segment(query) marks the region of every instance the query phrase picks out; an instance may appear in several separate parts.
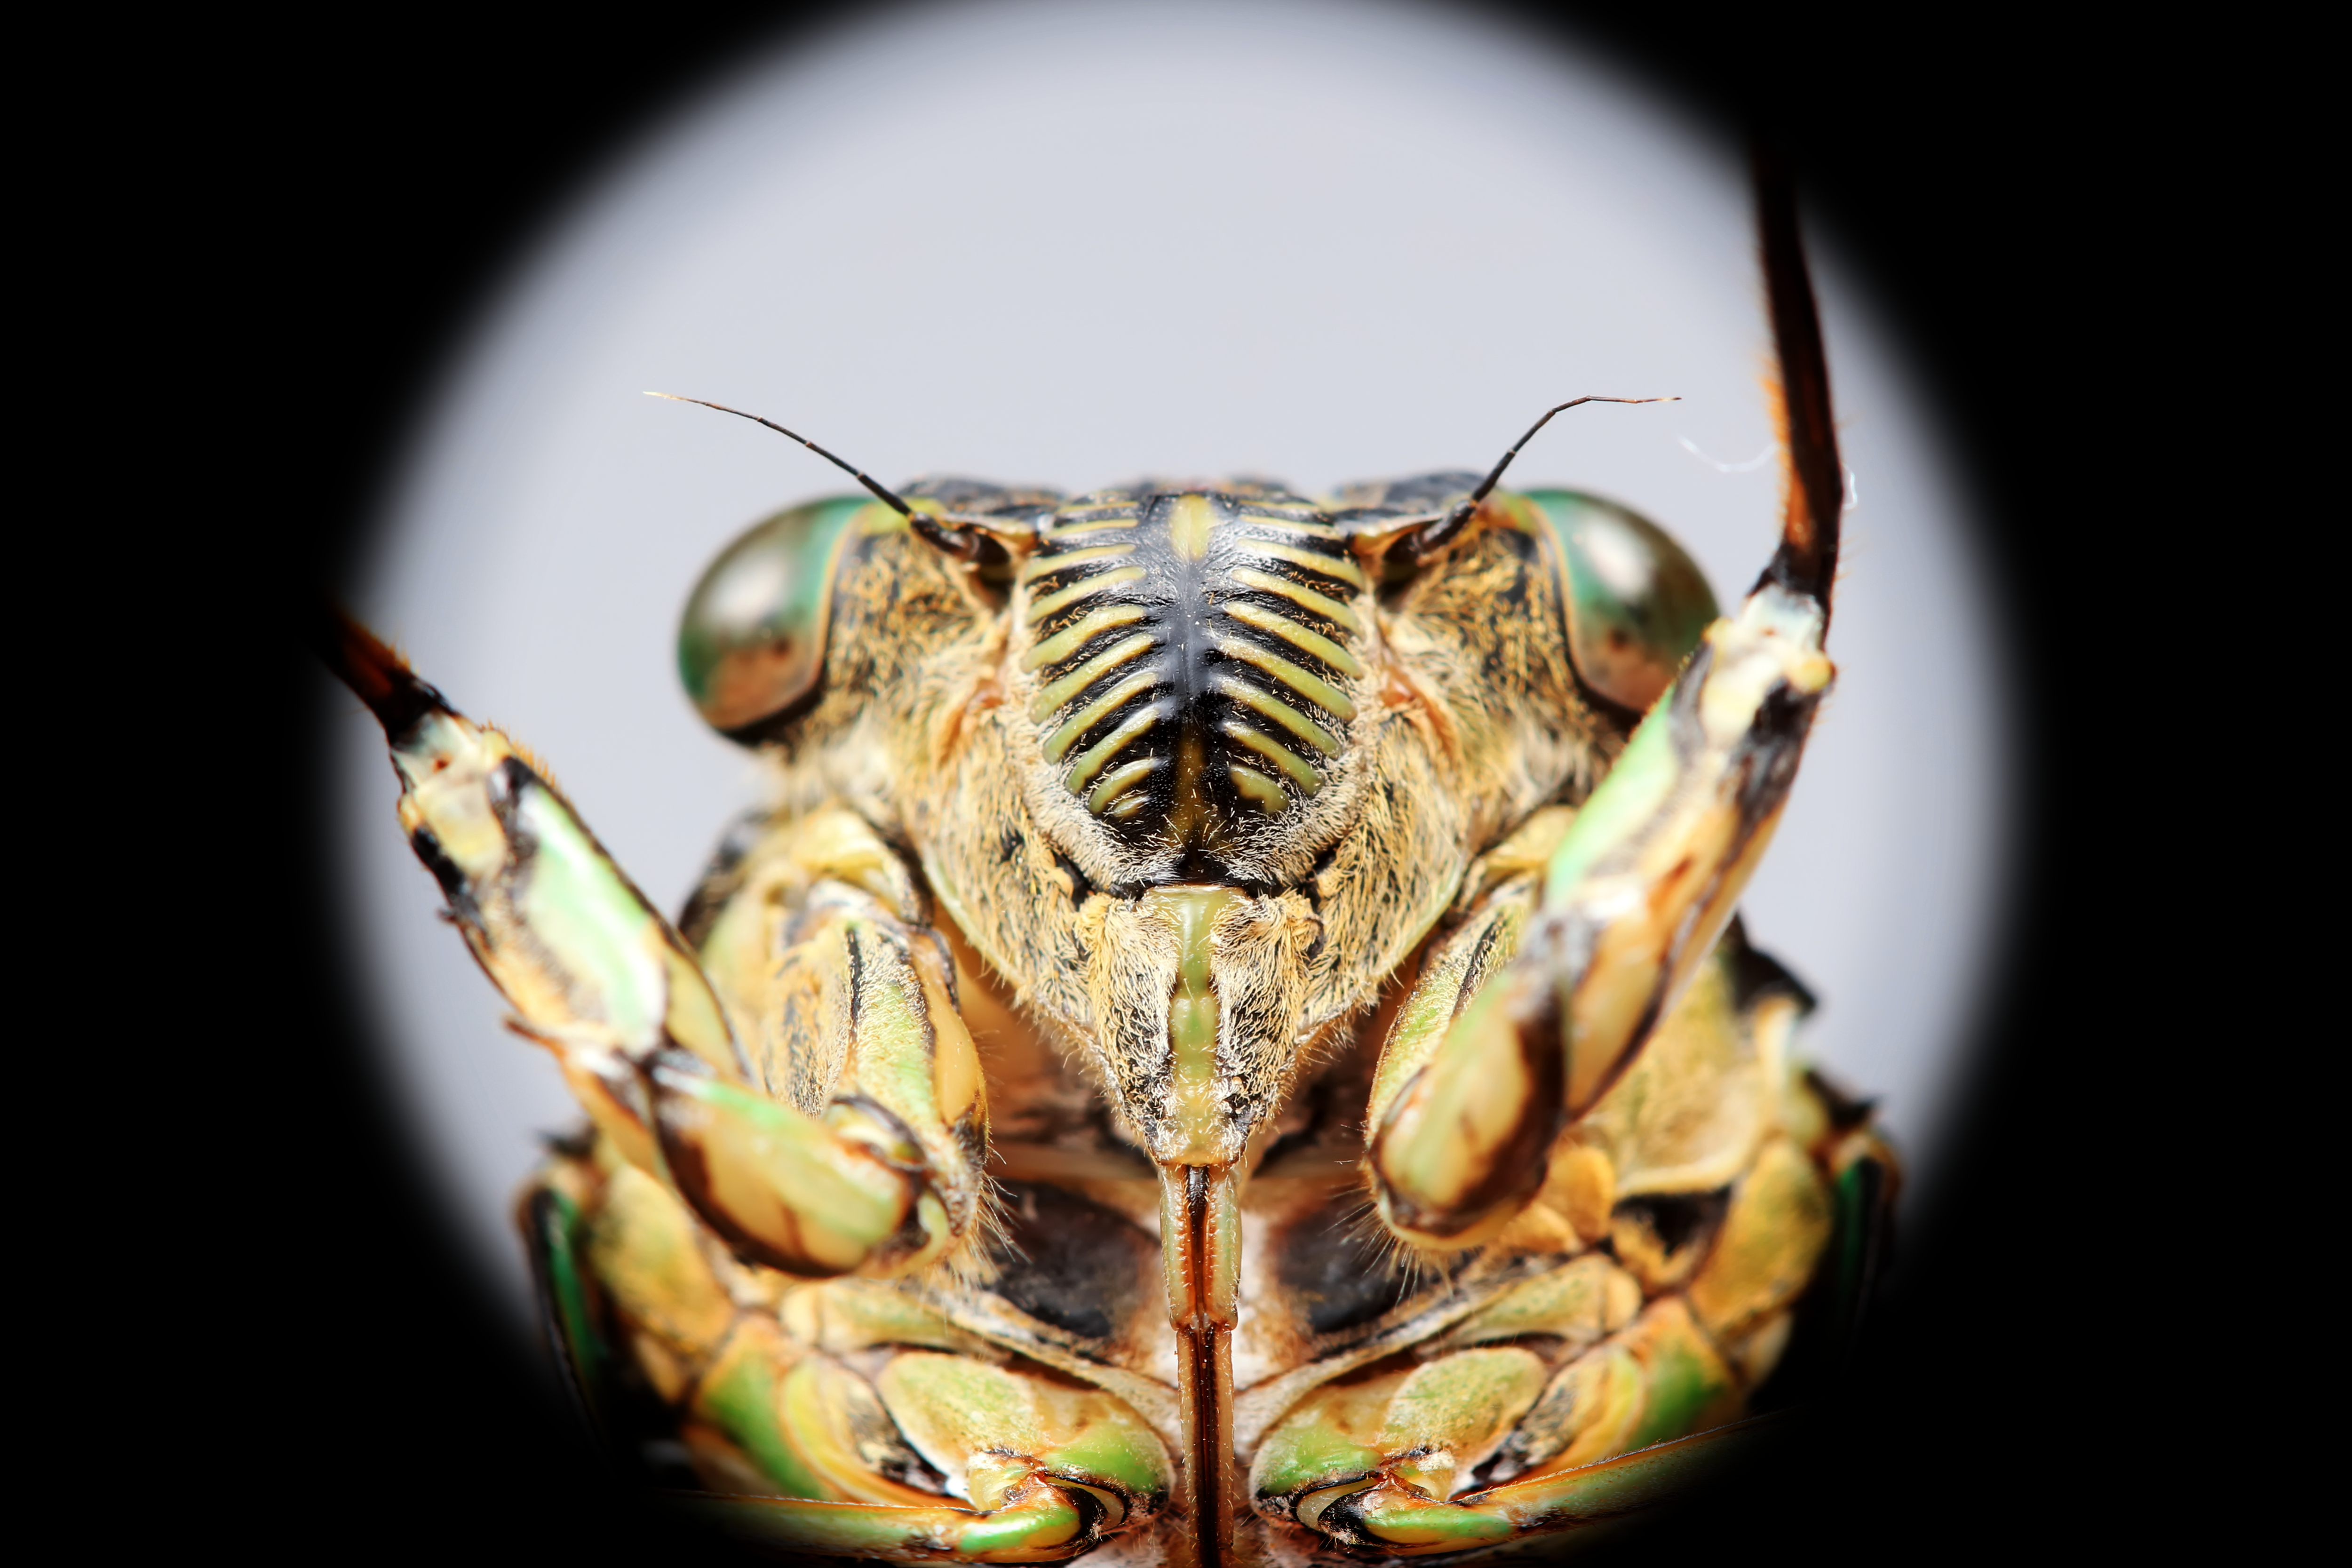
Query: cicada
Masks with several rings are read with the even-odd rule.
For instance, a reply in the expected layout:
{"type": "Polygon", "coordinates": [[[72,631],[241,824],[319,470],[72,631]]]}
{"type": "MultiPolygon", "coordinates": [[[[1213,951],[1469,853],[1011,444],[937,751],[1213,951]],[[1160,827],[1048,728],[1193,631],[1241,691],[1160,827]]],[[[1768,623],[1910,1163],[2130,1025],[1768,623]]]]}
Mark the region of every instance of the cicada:
{"type": "Polygon", "coordinates": [[[1833,1360],[1885,1230],[1896,1166],[1868,1116],[1794,1055],[1805,988],[1744,938],[1735,903],[1771,838],[1833,668],[1824,652],[1843,489],[1821,336],[1786,180],[1758,178],[1763,267],[1780,369],[1786,477],[1781,543],[1731,615],[1668,534],[1620,505],[1567,489],[1501,488],[1525,437],[1492,468],[1350,486],[1313,500],[1267,481],[1145,482],[1075,496],[952,479],[888,489],[833,457],[863,488],[761,521],[719,555],[685,610],[679,672],[702,716],[767,762],[769,803],[733,827],[676,922],[649,904],[527,752],[458,711],[360,626],[333,617],[321,647],[389,737],[401,823],[467,944],[585,1110],[520,1199],[550,1338],[585,1414],[628,1462],[718,1529],[793,1552],[898,1559],[1057,1563],[1116,1542],[1131,1559],[1191,1564],[1472,1553],[1559,1538],[1654,1503],[1747,1441],[1803,1367],[1833,1360]]]}

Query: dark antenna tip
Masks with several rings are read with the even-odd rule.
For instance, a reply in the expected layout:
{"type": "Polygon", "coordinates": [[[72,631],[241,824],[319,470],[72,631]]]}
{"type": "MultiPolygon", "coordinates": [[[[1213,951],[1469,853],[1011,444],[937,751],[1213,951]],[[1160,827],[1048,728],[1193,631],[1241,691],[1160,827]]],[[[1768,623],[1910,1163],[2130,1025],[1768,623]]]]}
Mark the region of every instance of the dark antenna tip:
{"type": "Polygon", "coordinates": [[[1599,403],[1634,405],[1682,400],[1678,396],[1623,397],[1593,395],[1577,397],[1547,409],[1505,453],[1468,497],[1410,538],[1409,549],[1413,559],[1423,558],[1441,548],[1459,533],[1528,443],[1557,415],[1585,404],[1599,403]]]}
{"type": "Polygon", "coordinates": [[[1547,410],[1500,458],[1468,500],[1474,508],[1494,489],[1505,471],[1528,443],[1558,414],[1586,404],[1600,403],[1635,405],[1681,400],[1678,395],[1628,397],[1588,395],[1575,398],[1547,410]]]}
{"type": "Polygon", "coordinates": [[[761,416],[707,400],[648,390],[645,395],[702,406],[751,421],[795,441],[853,477],[864,488],[900,515],[913,520],[913,509],[903,500],[857,468],[810,439],[761,416]]]}
{"type": "Polygon", "coordinates": [[[984,567],[1003,559],[1003,545],[978,526],[945,526],[936,516],[912,508],[907,501],[860,469],[814,441],[761,416],[711,401],[648,390],[645,395],[702,406],[751,421],[792,439],[852,476],[864,488],[907,521],[912,531],[935,548],[964,563],[984,567]]]}

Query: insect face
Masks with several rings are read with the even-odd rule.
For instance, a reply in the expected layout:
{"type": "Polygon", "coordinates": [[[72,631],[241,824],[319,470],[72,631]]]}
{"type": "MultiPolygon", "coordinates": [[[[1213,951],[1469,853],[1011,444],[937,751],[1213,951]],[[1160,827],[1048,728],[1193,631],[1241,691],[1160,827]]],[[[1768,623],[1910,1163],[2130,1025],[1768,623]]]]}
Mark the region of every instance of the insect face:
{"type": "Polygon", "coordinates": [[[721,554],[695,592],[680,632],[680,668],[700,709],[723,733],[772,750],[812,797],[840,793],[852,758],[880,816],[924,817],[925,871],[962,931],[1067,1047],[1091,1061],[1133,1139],[1162,1165],[1238,1163],[1324,1037],[1372,1007],[1383,982],[1449,908],[1480,846],[1549,798],[1579,799],[1623,742],[1631,701],[1681,661],[1713,606],[1696,570],[1664,533],[1622,509],[1568,492],[1491,495],[1442,550],[1408,562],[1399,542],[1471,492],[1475,475],[1451,473],[1347,487],[1321,504],[1271,484],[1138,485],[1074,498],[945,479],[908,486],[910,517],[847,498],[798,508],[761,523],[721,554]],[[909,525],[934,507],[1005,557],[985,567],[909,525]]]}

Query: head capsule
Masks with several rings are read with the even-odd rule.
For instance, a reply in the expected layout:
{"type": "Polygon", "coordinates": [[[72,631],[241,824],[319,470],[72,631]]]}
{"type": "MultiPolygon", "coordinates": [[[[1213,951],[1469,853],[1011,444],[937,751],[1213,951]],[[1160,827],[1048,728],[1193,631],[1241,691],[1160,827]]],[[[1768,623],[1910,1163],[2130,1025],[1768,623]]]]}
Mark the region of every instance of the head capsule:
{"type": "Polygon", "coordinates": [[[1570,656],[1580,679],[1598,695],[1636,713],[1646,711],[1671,681],[1719,609],[1698,566],[1664,531],[1625,507],[1593,496],[1560,489],[1536,489],[1521,492],[1545,512],[1561,549],[1566,576],[1565,600],[1570,656]]]}

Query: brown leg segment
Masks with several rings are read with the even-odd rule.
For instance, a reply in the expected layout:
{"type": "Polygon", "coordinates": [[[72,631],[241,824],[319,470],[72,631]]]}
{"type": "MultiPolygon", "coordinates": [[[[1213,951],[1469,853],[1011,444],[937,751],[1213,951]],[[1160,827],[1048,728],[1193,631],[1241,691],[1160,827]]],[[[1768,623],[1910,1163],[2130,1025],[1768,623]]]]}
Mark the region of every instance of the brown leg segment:
{"type": "Polygon", "coordinates": [[[1232,1335],[1237,1322],[1241,1221],[1233,1171],[1227,1167],[1172,1166],[1160,1172],[1163,1276],[1178,1347],[1179,1402],[1183,1427],[1182,1508],[1193,1523],[1198,1568],[1221,1568],[1231,1548],[1236,1481],[1234,1460],[1232,1335]]]}

